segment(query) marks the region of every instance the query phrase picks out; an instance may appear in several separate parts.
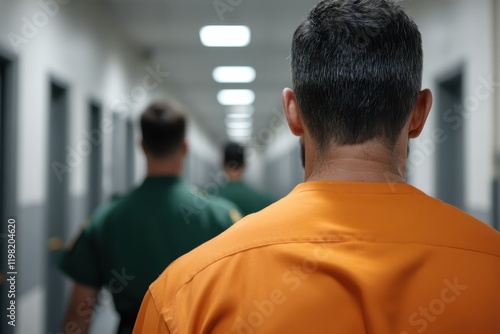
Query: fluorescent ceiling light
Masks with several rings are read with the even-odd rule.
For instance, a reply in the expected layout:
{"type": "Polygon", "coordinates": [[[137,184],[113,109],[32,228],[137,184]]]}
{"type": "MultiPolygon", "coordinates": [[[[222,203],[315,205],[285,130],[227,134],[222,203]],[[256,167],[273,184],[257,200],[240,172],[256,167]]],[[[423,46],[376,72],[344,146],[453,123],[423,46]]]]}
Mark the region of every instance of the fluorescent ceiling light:
{"type": "Polygon", "coordinates": [[[249,129],[227,129],[227,132],[228,136],[233,137],[250,136],[252,133],[253,132],[251,128],[247,128],[249,129]]]}
{"type": "Polygon", "coordinates": [[[252,122],[247,122],[249,121],[244,122],[233,121],[229,122],[226,122],[226,128],[229,129],[248,129],[252,128],[252,122]]]}
{"type": "Polygon", "coordinates": [[[250,120],[252,119],[252,115],[251,114],[237,113],[231,113],[226,115],[226,119],[227,121],[246,120],[250,120]]]}
{"type": "Polygon", "coordinates": [[[200,38],[203,45],[209,47],[244,47],[250,44],[251,38],[251,32],[248,26],[231,26],[227,25],[225,26],[205,26],[200,29],[200,38]]]}
{"type": "Polygon", "coordinates": [[[251,137],[252,136],[228,136],[227,138],[231,141],[235,141],[239,142],[244,141],[250,141],[251,137]]]}
{"type": "Polygon", "coordinates": [[[218,94],[217,98],[219,103],[222,105],[250,105],[254,103],[255,99],[255,94],[252,90],[248,90],[240,89],[242,90],[234,89],[228,89],[226,90],[221,90],[218,94]]]}
{"type": "Polygon", "coordinates": [[[236,106],[232,106],[226,107],[226,113],[228,117],[233,118],[251,117],[254,114],[255,110],[254,106],[252,105],[243,106],[235,105],[236,106]]]}
{"type": "Polygon", "coordinates": [[[256,77],[256,72],[253,67],[245,66],[222,66],[214,69],[213,74],[213,78],[216,82],[223,83],[250,83],[254,81],[256,77]]]}

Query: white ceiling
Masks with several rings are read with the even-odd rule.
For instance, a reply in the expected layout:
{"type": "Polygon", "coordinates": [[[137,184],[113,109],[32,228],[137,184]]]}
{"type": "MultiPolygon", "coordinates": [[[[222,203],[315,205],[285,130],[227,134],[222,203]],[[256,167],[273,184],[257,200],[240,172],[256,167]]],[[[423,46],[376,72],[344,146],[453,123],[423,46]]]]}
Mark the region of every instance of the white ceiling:
{"type": "Polygon", "coordinates": [[[282,0],[218,0],[229,5],[234,9],[225,13],[222,21],[213,4],[215,0],[106,0],[107,9],[128,36],[132,43],[142,50],[152,52],[154,61],[170,72],[170,78],[175,86],[175,94],[177,99],[184,103],[218,143],[226,141],[224,120],[225,110],[217,101],[216,97],[219,90],[226,88],[249,88],[254,90],[256,95],[254,122],[254,133],[267,126],[274,107],[281,110],[281,93],[283,88],[290,85],[289,51],[293,32],[318,0],[302,0],[298,1],[282,0]],[[252,43],[246,48],[207,48],[202,46],[199,37],[199,29],[205,25],[234,25],[248,25],[252,32],[252,43]],[[255,67],[257,74],[255,82],[250,84],[218,84],[212,78],[212,72],[214,68],[222,65],[249,65],[255,67]]]}

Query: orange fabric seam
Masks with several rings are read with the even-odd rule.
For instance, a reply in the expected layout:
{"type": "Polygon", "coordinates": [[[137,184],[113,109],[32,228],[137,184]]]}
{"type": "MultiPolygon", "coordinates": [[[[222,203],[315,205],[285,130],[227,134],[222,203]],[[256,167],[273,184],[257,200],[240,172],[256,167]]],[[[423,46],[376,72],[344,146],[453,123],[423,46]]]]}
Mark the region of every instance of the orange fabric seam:
{"type": "MultiPolygon", "coordinates": [[[[182,288],[193,280],[196,276],[209,267],[214,264],[231,256],[244,252],[252,250],[259,248],[268,247],[276,245],[290,244],[295,243],[326,243],[330,244],[334,243],[339,244],[343,244],[354,241],[361,243],[372,243],[368,241],[352,240],[342,240],[338,241],[332,240],[328,241],[328,240],[311,239],[309,240],[302,240],[301,242],[293,241],[287,242],[262,244],[257,246],[246,248],[231,252],[225,255],[221,255],[209,263],[198,270],[176,290],[172,299],[168,304],[171,304],[175,298],[177,294],[182,288]]],[[[451,249],[477,253],[496,257],[500,259],[500,255],[497,255],[489,253],[471,249],[457,247],[440,245],[436,244],[418,243],[409,243],[387,242],[376,242],[382,244],[405,245],[418,245],[430,247],[434,247],[447,248],[451,249]]],[[[155,303],[156,305],[156,298],[155,303]]]]}

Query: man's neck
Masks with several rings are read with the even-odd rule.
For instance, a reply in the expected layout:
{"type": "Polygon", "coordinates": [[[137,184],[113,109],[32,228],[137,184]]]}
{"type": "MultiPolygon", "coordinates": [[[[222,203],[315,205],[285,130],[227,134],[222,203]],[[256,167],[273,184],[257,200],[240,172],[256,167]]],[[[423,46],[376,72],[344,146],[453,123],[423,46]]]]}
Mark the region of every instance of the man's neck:
{"type": "Polygon", "coordinates": [[[384,145],[376,143],[367,144],[337,147],[330,150],[323,154],[318,154],[313,166],[312,173],[306,177],[306,182],[319,181],[334,181],[357,182],[378,182],[405,183],[405,169],[398,154],[389,151],[384,145]]]}
{"type": "Polygon", "coordinates": [[[243,170],[241,169],[235,170],[225,169],[225,172],[231,182],[237,182],[242,180],[243,176],[243,170]]]}
{"type": "Polygon", "coordinates": [[[173,176],[181,176],[182,170],[182,164],[170,161],[148,161],[147,168],[147,176],[150,177],[173,176]]]}

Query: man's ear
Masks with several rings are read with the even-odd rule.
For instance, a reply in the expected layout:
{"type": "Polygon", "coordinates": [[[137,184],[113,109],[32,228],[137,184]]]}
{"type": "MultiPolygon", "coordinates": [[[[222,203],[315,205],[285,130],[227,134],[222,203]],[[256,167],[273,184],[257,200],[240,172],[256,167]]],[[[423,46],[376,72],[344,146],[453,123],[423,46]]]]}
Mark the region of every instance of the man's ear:
{"type": "Polygon", "coordinates": [[[433,97],[431,91],[427,89],[420,92],[415,106],[412,112],[410,124],[409,129],[409,138],[416,138],[420,135],[423,130],[425,124],[433,104],[433,97]]]}
{"type": "Polygon", "coordinates": [[[287,119],[288,124],[291,131],[295,136],[304,136],[304,127],[302,118],[300,114],[300,110],[293,90],[287,88],[283,91],[282,98],[285,115],[287,119]]]}

